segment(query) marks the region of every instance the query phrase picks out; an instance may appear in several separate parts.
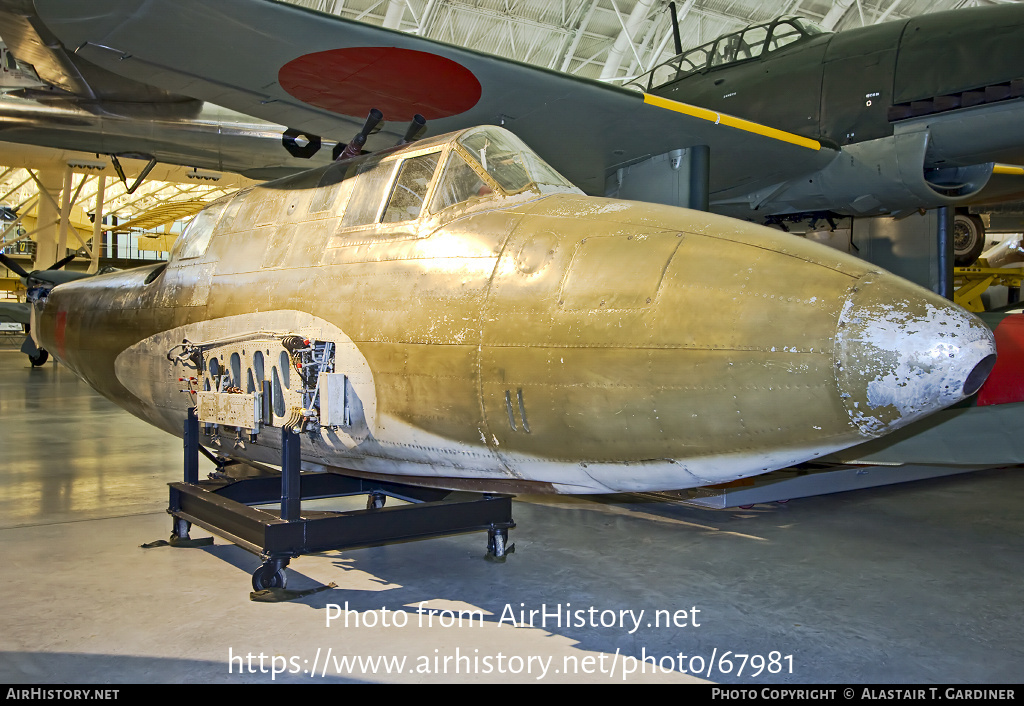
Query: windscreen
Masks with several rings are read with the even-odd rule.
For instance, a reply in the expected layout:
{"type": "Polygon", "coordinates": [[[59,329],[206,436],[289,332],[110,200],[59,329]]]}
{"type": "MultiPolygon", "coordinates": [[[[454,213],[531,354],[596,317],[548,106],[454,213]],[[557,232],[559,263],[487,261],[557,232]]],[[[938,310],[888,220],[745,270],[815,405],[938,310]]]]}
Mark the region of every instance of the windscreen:
{"type": "Polygon", "coordinates": [[[458,152],[453,150],[450,154],[446,166],[434,195],[429,212],[434,213],[476,197],[484,196],[492,193],[491,188],[465,160],[458,152]]]}
{"type": "Polygon", "coordinates": [[[568,190],[579,192],[575,187],[539,157],[517,137],[506,130],[493,127],[482,127],[468,132],[459,139],[459,144],[468,151],[490,177],[508,194],[518,193],[534,185],[543,193],[555,190],[568,190]],[[557,188],[551,189],[544,186],[557,188]]]}
{"type": "Polygon", "coordinates": [[[182,260],[204,256],[218,220],[226,207],[230,199],[226,197],[216,201],[197,214],[184,229],[172,248],[170,260],[182,260]]]}

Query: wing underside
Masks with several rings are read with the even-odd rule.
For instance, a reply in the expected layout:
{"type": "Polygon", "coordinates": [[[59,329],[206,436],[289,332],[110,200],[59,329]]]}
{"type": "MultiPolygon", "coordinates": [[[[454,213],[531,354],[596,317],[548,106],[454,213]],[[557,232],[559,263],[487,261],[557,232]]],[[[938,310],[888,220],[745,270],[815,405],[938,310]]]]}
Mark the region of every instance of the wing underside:
{"type": "Polygon", "coordinates": [[[370,150],[394,144],[415,112],[427,116],[431,135],[479,124],[500,124],[517,133],[559,171],[590,194],[604,194],[606,177],[619,167],[676,149],[708,144],[711,151],[711,189],[714,196],[758,189],[819,170],[837,154],[813,141],[698,108],[377,27],[267,0],[221,0],[215,4],[194,0],[98,0],[88,3],[65,0],[36,0],[38,17],[75,57],[123,77],[343,142],[357,130],[371,106],[382,109],[389,124],[367,142],[370,150]]]}

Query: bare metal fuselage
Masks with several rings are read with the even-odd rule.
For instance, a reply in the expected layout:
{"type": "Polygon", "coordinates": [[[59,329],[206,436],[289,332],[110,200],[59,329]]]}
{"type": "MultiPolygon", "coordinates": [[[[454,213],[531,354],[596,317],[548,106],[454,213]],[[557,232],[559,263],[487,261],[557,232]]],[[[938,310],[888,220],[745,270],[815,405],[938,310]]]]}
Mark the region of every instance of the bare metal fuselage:
{"type": "MultiPolygon", "coordinates": [[[[195,376],[197,389],[219,390],[218,376],[170,353],[183,341],[200,342],[242,394],[273,378],[283,400],[301,373],[278,342],[287,334],[330,343],[352,396],[354,419],[303,433],[303,468],[340,468],[448,487],[595,492],[681,488],[723,482],[805,461],[874,437],[961,399],[979,387],[995,350],[990,332],[979,321],[947,301],[855,258],[760,226],[671,207],[530,190],[511,196],[498,190],[408,221],[346,227],[346,187],[323,209],[325,175],[338,165],[244,192],[225,208],[203,254],[185,259],[181,250],[164,269],[144,268],[59,286],[37,310],[40,342],[109,399],[171,433],[180,434],[186,410],[197,402],[178,378],[195,376]]],[[[276,412],[255,438],[226,426],[210,427],[205,443],[232,457],[275,463],[280,460],[280,432],[291,410],[276,412]]],[[[442,163],[456,148],[440,139],[442,163]]],[[[400,150],[379,162],[384,167],[405,157],[400,150]]]]}

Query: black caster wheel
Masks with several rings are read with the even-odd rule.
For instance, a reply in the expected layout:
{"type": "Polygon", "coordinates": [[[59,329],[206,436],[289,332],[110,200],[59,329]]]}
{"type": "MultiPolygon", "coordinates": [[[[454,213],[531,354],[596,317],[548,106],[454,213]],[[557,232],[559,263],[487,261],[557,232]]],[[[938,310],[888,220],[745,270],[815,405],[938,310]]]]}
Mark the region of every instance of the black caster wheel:
{"type": "Polygon", "coordinates": [[[366,510],[375,509],[379,509],[385,506],[387,496],[380,493],[372,493],[368,495],[366,506],[366,510]]]}
{"type": "Polygon", "coordinates": [[[186,540],[190,538],[189,533],[191,527],[191,523],[181,518],[173,518],[171,541],[177,540],[186,540]]]}
{"type": "Polygon", "coordinates": [[[503,563],[507,560],[507,555],[515,551],[515,544],[508,545],[508,529],[490,529],[488,533],[487,552],[485,556],[486,559],[493,562],[503,563]]]}
{"type": "Polygon", "coordinates": [[[253,590],[258,591],[273,588],[286,588],[287,582],[287,578],[285,568],[277,565],[273,562],[267,562],[262,565],[254,572],[252,582],[253,590]]]}
{"type": "Polygon", "coordinates": [[[39,367],[43,365],[47,362],[49,355],[47,351],[39,348],[36,353],[28,356],[30,362],[33,367],[39,367]]]}

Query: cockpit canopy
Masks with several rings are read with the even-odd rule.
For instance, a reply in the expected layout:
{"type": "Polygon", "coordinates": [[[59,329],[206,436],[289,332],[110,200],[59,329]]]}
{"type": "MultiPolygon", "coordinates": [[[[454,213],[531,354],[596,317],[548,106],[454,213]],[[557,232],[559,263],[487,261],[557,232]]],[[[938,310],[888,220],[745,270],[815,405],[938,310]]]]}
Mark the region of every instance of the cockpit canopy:
{"type": "Polygon", "coordinates": [[[399,148],[358,157],[263,185],[214,202],[191,221],[174,245],[170,259],[187,259],[203,256],[214,233],[242,231],[286,217],[271,206],[275,193],[304,193],[307,217],[320,219],[340,215],[337,231],[379,229],[386,234],[391,225],[414,221],[472,201],[498,201],[522,195],[527,197],[559,192],[583,193],[546,163],[515,135],[499,126],[482,126],[429,139],[399,148]]]}
{"type": "Polygon", "coordinates": [[[808,20],[798,17],[781,17],[766,23],[752,26],[720,37],[699,47],[685,52],[661,64],[651,71],[625,84],[625,87],[645,92],[689,75],[713,68],[755,59],[766,53],[774,52],[827,32],[808,20]]]}

